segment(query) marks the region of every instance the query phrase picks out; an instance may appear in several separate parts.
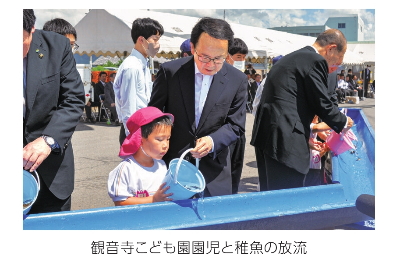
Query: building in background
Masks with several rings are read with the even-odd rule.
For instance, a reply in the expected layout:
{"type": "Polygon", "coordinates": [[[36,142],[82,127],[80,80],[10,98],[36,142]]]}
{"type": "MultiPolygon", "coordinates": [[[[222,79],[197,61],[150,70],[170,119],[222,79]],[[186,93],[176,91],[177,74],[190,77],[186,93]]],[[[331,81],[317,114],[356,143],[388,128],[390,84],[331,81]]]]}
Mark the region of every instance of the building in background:
{"type": "Polygon", "coordinates": [[[358,14],[352,14],[350,15],[346,15],[339,17],[329,17],[325,24],[320,26],[288,26],[274,27],[269,29],[280,31],[307,36],[317,37],[321,33],[330,28],[338,29],[343,32],[348,42],[364,41],[364,33],[365,29],[364,22],[358,14]]]}

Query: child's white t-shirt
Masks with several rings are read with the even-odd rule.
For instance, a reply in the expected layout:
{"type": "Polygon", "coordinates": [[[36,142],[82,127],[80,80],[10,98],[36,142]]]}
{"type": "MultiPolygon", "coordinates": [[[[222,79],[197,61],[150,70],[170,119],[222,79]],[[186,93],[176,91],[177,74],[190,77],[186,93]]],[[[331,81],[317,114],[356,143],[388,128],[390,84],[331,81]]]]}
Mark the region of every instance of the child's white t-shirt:
{"type": "Polygon", "coordinates": [[[159,188],[166,174],[167,170],[166,163],[162,160],[154,160],[154,165],[151,167],[145,167],[141,165],[135,160],[133,156],[130,156],[123,161],[114,169],[109,173],[108,186],[108,193],[113,201],[123,201],[130,197],[141,197],[153,195],[159,188]]]}
{"type": "MultiPolygon", "coordinates": [[[[310,149],[310,169],[321,169],[321,159],[320,152],[316,150],[312,149],[310,149]]],[[[310,126],[310,139],[313,138],[311,139],[317,140],[317,133],[313,133],[312,130],[315,124],[311,123],[310,126]]]]}

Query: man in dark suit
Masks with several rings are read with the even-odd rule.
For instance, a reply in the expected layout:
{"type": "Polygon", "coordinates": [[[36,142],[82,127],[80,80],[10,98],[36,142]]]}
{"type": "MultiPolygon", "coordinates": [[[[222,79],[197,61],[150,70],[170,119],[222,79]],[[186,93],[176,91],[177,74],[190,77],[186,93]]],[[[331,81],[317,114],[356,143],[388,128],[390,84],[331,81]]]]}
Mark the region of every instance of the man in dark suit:
{"type": "Polygon", "coordinates": [[[105,122],[106,120],[106,115],[104,111],[105,110],[100,110],[101,103],[100,100],[100,95],[102,95],[102,99],[104,102],[104,91],[106,82],[107,74],[106,72],[102,71],[99,74],[99,82],[94,84],[94,86],[92,82],[93,90],[93,101],[91,98],[88,102],[84,107],[85,109],[86,116],[89,120],[90,122],[95,123],[95,120],[92,119],[92,113],[91,108],[94,107],[98,107],[99,111],[99,120],[105,122]]]}
{"type": "Polygon", "coordinates": [[[368,88],[370,80],[370,76],[371,72],[370,69],[370,65],[366,65],[368,66],[362,71],[363,85],[363,97],[367,98],[368,94],[368,88]]]}
{"type": "MultiPolygon", "coordinates": [[[[244,134],[246,116],[245,111],[247,79],[245,74],[224,61],[228,55],[228,44],[233,43],[233,31],[225,20],[211,18],[202,18],[193,28],[191,34],[191,51],[193,55],[162,64],[155,80],[149,106],[154,106],[175,116],[175,121],[171,135],[169,151],[163,158],[167,164],[173,159],[178,157],[186,150],[193,147],[190,157],[201,158],[199,168],[206,180],[205,196],[212,196],[232,194],[231,159],[229,146],[238,140],[244,134]]],[[[194,163],[194,159],[187,156],[187,159],[194,163]]]]}
{"type": "Polygon", "coordinates": [[[24,87],[23,154],[23,169],[31,171],[37,171],[41,184],[38,198],[32,206],[30,213],[39,213],[71,210],[71,196],[74,186],[74,161],[71,138],[83,110],[85,98],[84,89],[71,49],[70,41],[66,37],[54,32],[35,30],[34,26],[36,18],[32,9],[23,9],[23,34],[24,87]]]}
{"type": "Polygon", "coordinates": [[[265,155],[262,161],[258,158],[257,163],[260,169],[266,169],[266,172],[259,172],[261,190],[270,190],[299,187],[303,186],[305,176],[308,172],[310,155],[308,142],[310,135],[310,123],[316,114],[335,131],[340,132],[345,128],[350,128],[353,124],[352,119],[339,112],[338,107],[333,104],[327,92],[328,82],[328,72],[334,72],[342,62],[347,48],[346,39],[340,31],[335,29],[329,29],[318,36],[316,42],[311,46],[307,46],[289,54],[282,58],[270,70],[265,85],[268,90],[264,90],[256,114],[252,134],[251,145],[255,146],[257,152],[261,152],[265,155]]]}
{"type": "Polygon", "coordinates": [[[120,124],[119,122],[115,104],[115,93],[113,87],[115,77],[116,73],[111,73],[109,77],[110,81],[106,83],[105,87],[104,88],[104,96],[105,94],[104,103],[105,107],[109,109],[111,113],[114,120],[114,125],[119,126],[120,124]]]}

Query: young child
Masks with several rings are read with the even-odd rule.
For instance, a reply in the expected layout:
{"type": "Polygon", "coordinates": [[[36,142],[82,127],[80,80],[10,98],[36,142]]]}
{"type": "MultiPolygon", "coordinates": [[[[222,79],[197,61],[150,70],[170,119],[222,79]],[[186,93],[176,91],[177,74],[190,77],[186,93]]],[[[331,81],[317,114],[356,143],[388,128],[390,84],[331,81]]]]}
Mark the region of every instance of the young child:
{"type": "Polygon", "coordinates": [[[169,188],[169,186],[165,187],[165,183],[161,184],[167,172],[167,168],[165,162],[161,159],[169,149],[169,141],[174,118],[172,114],[164,113],[157,108],[153,107],[146,107],[136,111],[127,121],[127,127],[130,133],[124,141],[120,149],[119,156],[124,159],[115,169],[110,172],[108,182],[108,193],[114,202],[115,206],[139,204],[166,201],[170,201],[173,199],[167,198],[174,193],[164,194],[169,188]]]}
{"type": "Polygon", "coordinates": [[[327,124],[323,122],[319,123],[318,120],[318,116],[315,116],[310,126],[311,131],[310,132],[309,144],[310,150],[310,167],[309,171],[306,176],[303,183],[304,186],[311,186],[320,185],[324,184],[324,179],[323,170],[321,170],[321,160],[324,155],[329,149],[325,142],[320,142],[317,139],[317,135],[324,141],[325,141],[327,136],[326,132],[330,130],[330,128],[327,124]]]}

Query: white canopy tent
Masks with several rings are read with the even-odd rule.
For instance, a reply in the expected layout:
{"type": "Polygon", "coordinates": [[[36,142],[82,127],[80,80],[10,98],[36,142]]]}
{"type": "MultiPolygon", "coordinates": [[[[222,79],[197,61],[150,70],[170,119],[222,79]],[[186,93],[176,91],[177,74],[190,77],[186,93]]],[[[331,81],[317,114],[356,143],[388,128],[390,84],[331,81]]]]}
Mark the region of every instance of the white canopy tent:
{"type": "Polygon", "coordinates": [[[355,54],[357,54],[363,58],[363,63],[366,64],[371,65],[375,65],[375,43],[373,42],[362,42],[358,43],[348,43],[348,50],[355,54]]]}
{"type": "MultiPolygon", "coordinates": [[[[189,39],[193,27],[200,18],[144,10],[132,9],[91,9],[75,26],[78,37],[79,49],[76,53],[80,55],[112,56],[116,55],[120,57],[129,55],[134,45],[130,34],[132,22],[137,18],[149,17],[158,21],[163,25],[164,30],[164,34],[160,40],[161,48],[157,56],[169,59],[178,58],[180,53],[180,46],[184,40],[189,39]]],[[[314,43],[315,37],[304,36],[266,29],[262,28],[230,23],[236,37],[241,38],[247,45],[249,49],[248,59],[256,63],[265,63],[265,59],[274,57],[280,55],[285,55],[300,48],[314,43]]],[[[345,54],[344,63],[349,64],[362,64],[363,58],[357,54],[350,51],[345,54]]]]}

